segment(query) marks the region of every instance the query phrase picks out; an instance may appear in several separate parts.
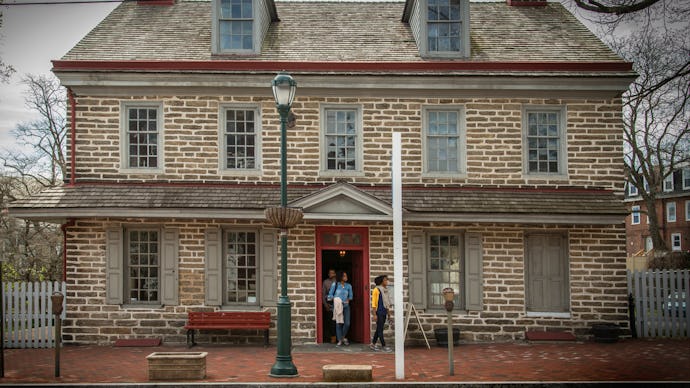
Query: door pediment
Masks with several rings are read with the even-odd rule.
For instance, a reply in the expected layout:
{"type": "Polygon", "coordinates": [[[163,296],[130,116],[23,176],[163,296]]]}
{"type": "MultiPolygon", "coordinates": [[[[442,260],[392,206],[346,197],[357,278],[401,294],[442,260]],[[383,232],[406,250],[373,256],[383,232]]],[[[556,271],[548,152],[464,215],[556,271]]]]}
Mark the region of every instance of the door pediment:
{"type": "Polygon", "coordinates": [[[347,183],[337,183],[324,189],[299,199],[291,203],[290,206],[299,207],[303,209],[305,219],[328,219],[351,220],[390,220],[392,216],[392,207],[387,203],[347,183]]]}

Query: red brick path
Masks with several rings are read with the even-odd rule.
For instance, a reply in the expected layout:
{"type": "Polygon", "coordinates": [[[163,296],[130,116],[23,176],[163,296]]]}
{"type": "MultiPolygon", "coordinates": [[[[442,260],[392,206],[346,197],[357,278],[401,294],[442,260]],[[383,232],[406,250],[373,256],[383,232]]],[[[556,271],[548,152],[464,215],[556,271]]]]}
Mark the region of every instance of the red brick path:
{"type": "MultiPolygon", "coordinates": [[[[406,350],[406,381],[430,382],[455,381],[638,381],[664,380],[690,381],[690,340],[626,340],[616,344],[582,343],[535,344],[519,343],[484,344],[462,344],[454,350],[456,376],[448,376],[447,349],[437,347],[427,348],[410,348],[406,350]]],[[[127,383],[147,382],[147,363],[145,357],[154,351],[189,351],[184,347],[171,346],[132,348],[119,348],[107,346],[67,346],[61,353],[61,378],[54,378],[54,349],[5,349],[5,378],[0,380],[0,384],[25,383],[127,383]]],[[[373,364],[375,382],[395,381],[394,354],[363,352],[346,351],[312,352],[298,349],[293,352],[293,360],[301,375],[293,379],[274,379],[266,375],[275,359],[276,347],[196,346],[193,351],[207,351],[207,382],[322,382],[321,367],[326,364],[373,364]]]]}

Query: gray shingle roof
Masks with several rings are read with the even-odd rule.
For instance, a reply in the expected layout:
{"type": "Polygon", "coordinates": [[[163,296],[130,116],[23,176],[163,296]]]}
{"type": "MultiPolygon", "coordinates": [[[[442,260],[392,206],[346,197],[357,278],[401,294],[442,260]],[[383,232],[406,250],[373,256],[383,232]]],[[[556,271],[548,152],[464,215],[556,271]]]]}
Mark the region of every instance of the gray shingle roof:
{"type": "MultiPolygon", "coordinates": [[[[178,60],[201,61],[219,59],[282,61],[346,61],[350,62],[425,61],[420,57],[409,26],[401,21],[405,2],[275,2],[281,21],[271,25],[259,55],[227,56],[212,56],[211,51],[211,1],[178,0],[173,6],[143,6],[133,2],[124,2],[64,56],[62,60],[178,60]]],[[[550,3],[544,7],[510,7],[503,1],[494,3],[471,3],[471,61],[622,61],[559,3],[550,3]]]]}
{"type": "MultiPolygon", "coordinates": [[[[280,188],[273,186],[156,186],[134,185],[79,185],[59,187],[48,189],[30,198],[16,201],[10,204],[10,209],[78,209],[91,208],[154,209],[218,209],[259,210],[273,206],[280,206],[280,188]]],[[[431,213],[502,213],[509,214],[618,215],[627,213],[622,201],[611,193],[604,191],[546,191],[514,190],[448,189],[422,188],[415,187],[403,189],[403,208],[408,212],[431,213]]],[[[299,186],[288,188],[290,202],[322,190],[327,186],[299,186]]],[[[379,187],[360,187],[359,189],[387,203],[391,204],[391,192],[389,188],[379,187]]]]}

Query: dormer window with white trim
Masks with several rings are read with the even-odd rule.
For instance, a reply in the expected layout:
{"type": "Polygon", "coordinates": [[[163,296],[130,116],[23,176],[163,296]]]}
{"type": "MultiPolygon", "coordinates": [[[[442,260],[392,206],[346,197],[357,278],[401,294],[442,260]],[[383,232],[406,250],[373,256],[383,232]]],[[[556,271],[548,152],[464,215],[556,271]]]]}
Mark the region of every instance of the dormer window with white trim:
{"type": "Polygon", "coordinates": [[[411,27],[421,55],[427,57],[452,58],[469,57],[470,53],[469,24],[469,0],[416,0],[410,11],[409,22],[411,27]]]}
{"type": "Polygon", "coordinates": [[[672,171],[671,173],[664,178],[663,183],[663,191],[666,192],[670,192],[674,191],[674,175],[672,171]]]}
{"type": "Polygon", "coordinates": [[[271,10],[265,0],[213,0],[212,21],[212,50],[214,54],[258,54],[261,50],[261,44],[273,17],[271,10]]]}
{"type": "Polygon", "coordinates": [[[628,196],[630,197],[634,197],[639,195],[638,189],[632,182],[628,182],[628,196]]]}

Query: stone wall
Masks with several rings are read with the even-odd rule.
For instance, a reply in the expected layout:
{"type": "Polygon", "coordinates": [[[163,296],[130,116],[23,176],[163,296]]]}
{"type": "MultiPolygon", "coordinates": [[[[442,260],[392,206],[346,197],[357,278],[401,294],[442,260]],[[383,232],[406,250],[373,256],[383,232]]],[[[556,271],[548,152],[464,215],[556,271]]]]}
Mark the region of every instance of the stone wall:
{"type": "MultiPolygon", "coordinates": [[[[292,108],[297,118],[297,126],[289,131],[289,154],[288,179],[297,184],[331,182],[343,180],[361,184],[377,184],[390,182],[388,172],[391,132],[402,132],[403,184],[438,185],[458,184],[489,187],[505,186],[518,187],[568,186],[605,188],[623,191],[621,100],[498,98],[413,99],[409,98],[331,98],[298,96],[292,108]],[[568,179],[532,179],[523,174],[522,155],[522,108],[526,105],[544,105],[565,106],[567,114],[568,179]],[[463,106],[466,116],[467,173],[454,177],[424,176],[422,169],[422,110],[424,106],[463,106]],[[356,176],[337,176],[320,174],[320,109],[323,104],[349,104],[361,107],[363,131],[363,172],[356,176]]],[[[175,96],[139,96],[118,98],[90,96],[77,98],[76,181],[97,181],[232,182],[279,183],[279,119],[272,99],[267,97],[175,96]],[[120,171],[120,116],[121,102],[156,101],[163,103],[164,169],[163,173],[133,173],[120,171]],[[219,173],[219,112],[222,105],[232,103],[260,105],[262,120],[262,168],[259,174],[219,173]]]]}
{"type": "MultiPolygon", "coordinates": [[[[625,230],[623,224],[614,226],[581,226],[539,227],[522,225],[433,223],[405,224],[405,232],[439,229],[482,233],[483,239],[483,310],[479,312],[456,312],[455,317],[465,340],[521,340],[526,329],[547,329],[572,330],[579,335],[586,335],[591,324],[604,321],[627,325],[627,289],[625,273],[625,230]],[[571,318],[551,318],[527,317],[525,310],[524,236],[527,231],[541,231],[567,233],[568,240],[571,306],[571,318]]],[[[207,220],[107,220],[85,219],[68,228],[67,263],[67,318],[62,325],[66,343],[108,344],[119,338],[140,338],[161,337],[167,343],[185,342],[184,326],[187,310],[214,309],[204,306],[204,230],[209,227],[226,226],[263,226],[249,221],[238,223],[207,220]],[[159,225],[179,229],[179,305],[159,308],[135,308],[105,304],[105,227],[120,225],[159,225]]],[[[294,343],[314,342],[316,337],[316,306],[319,301],[315,291],[315,223],[310,221],[291,231],[289,242],[289,295],[293,305],[292,334],[294,343]]],[[[369,228],[369,281],[382,272],[393,275],[392,225],[384,222],[358,223],[318,223],[318,225],[365,226],[369,228]]],[[[200,342],[261,343],[261,333],[241,331],[241,335],[219,333],[199,336],[200,342]]],[[[423,329],[433,338],[433,327],[445,324],[445,311],[419,311],[423,329]]],[[[412,319],[408,339],[409,343],[419,343],[423,336],[412,319]]],[[[407,274],[407,250],[404,246],[403,267],[407,274]]],[[[271,342],[275,341],[276,327],[270,329],[271,342]]]]}

